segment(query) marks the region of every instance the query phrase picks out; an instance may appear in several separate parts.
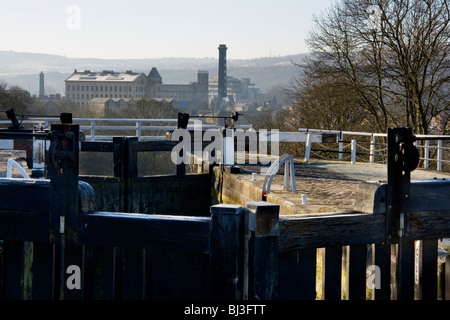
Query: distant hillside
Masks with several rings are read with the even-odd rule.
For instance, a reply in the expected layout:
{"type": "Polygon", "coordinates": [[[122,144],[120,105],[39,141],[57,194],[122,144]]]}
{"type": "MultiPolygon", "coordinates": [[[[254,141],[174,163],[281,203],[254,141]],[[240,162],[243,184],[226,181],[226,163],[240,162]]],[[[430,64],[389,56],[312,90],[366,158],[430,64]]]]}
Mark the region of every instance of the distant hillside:
{"type": "MultiPolygon", "coordinates": [[[[0,51],[0,81],[6,83],[10,86],[16,85],[28,90],[32,94],[37,94],[39,83],[39,74],[42,70],[45,75],[45,81],[46,93],[64,93],[64,80],[75,70],[90,70],[94,71],[107,70],[125,71],[130,70],[148,73],[152,67],[157,67],[165,83],[189,83],[196,81],[197,71],[202,70],[209,71],[210,77],[216,76],[218,68],[218,58],[169,58],[147,59],[113,59],[69,58],[65,56],[33,53],[26,53],[10,51],[0,51]]],[[[259,58],[246,60],[228,59],[227,64],[229,76],[240,78],[250,78],[256,87],[264,91],[274,86],[287,84],[293,76],[298,75],[300,69],[291,62],[299,63],[305,58],[304,54],[287,56],[259,58]]]]}

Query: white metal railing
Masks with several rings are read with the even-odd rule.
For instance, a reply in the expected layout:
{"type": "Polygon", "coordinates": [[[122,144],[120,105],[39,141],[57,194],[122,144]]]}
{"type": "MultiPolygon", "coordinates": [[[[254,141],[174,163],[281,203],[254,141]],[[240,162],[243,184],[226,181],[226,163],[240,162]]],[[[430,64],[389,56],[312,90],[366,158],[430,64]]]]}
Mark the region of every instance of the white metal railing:
{"type": "MultiPolygon", "coordinates": [[[[387,134],[380,133],[313,129],[300,128],[297,132],[278,132],[279,142],[305,142],[305,161],[309,161],[310,157],[315,157],[330,160],[349,161],[353,163],[360,161],[374,163],[386,163],[387,146],[386,142],[387,134]],[[311,147],[318,145],[325,151],[337,153],[337,157],[330,158],[318,153],[311,147]],[[324,143],[319,137],[325,134],[335,134],[337,138],[334,144],[324,143]]],[[[137,136],[139,141],[150,140],[166,140],[165,132],[176,130],[178,119],[127,119],[105,118],[74,118],[72,122],[80,124],[80,130],[84,132],[86,141],[111,141],[114,135],[102,135],[101,132],[109,130],[119,132],[124,131],[133,132],[132,136],[137,136]],[[149,131],[163,131],[163,135],[155,136],[149,135],[149,131]]],[[[420,140],[415,142],[417,147],[424,150],[422,159],[424,168],[429,168],[431,163],[435,161],[437,170],[441,171],[444,163],[450,163],[449,154],[450,147],[445,147],[441,138],[449,139],[446,135],[416,135],[420,140]],[[435,157],[431,157],[434,150],[435,157]]],[[[41,117],[22,121],[21,124],[28,124],[38,128],[48,128],[51,123],[59,123],[60,119],[56,117],[41,117]]],[[[201,120],[195,119],[189,119],[188,129],[195,129],[201,120]]],[[[223,126],[202,123],[202,129],[223,128],[223,126]]],[[[235,125],[235,128],[250,129],[253,125],[235,125]]],[[[11,121],[0,121],[0,125],[7,126],[11,125],[11,121]]]]}
{"type": "MultiPolygon", "coordinates": [[[[316,143],[320,145],[324,151],[334,152],[338,153],[338,161],[348,160],[352,163],[356,163],[357,160],[372,163],[386,163],[387,145],[386,139],[388,134],[380,133],[357,132],[347,131],[311,129],[306,129],[300,128],[299,131],[309,134],[337,134],[337,139],[338,147],[331,147],[311,139],[306,141],[305,152],[305,161],[309,161],[310,157],[313,155],[319,158],[330,160],[336,160],[336,158],[326,157],[315,152],[312,148],[312,143],[316,143]],[[370,142],[363,142],[358,140],[358,137],[370,137],[370,142]],[[361,157],[362,154],[368,156],[368,160],[361,157]],[[353,138],[349,142],[346,136],[350,136],[353,138]],[[364,147],[364,143],[369,145],[369,147],[364,147]],[[350,154],[347,156],[343,155],[350,154]]],[[[450,147],[444,147],[443,144],[444,139],[448,139],[449,135],[415,135],[421,140],[416,140],[415,144],[417,148],[424,149],[423,156],[419,158],[423,161],[423,168],[429,168],[432,161],[436,162],[436,170],[441,171],[443,163],[450,163],[450,159],[446,159],[445,150],[450,150],[450,147]],[[430,158],[430,150],[436,149],[436,158],[430,158]]]]}
{"type": "MultiPolygon", "coordinates": [[[[178,119],[134,119],[112,118],[73,118],[72,121],[80,125],[80,130],[84,132],[86,141],[105,141],[112,140],[113,135],[101,135],[99,132],[108,130],[113,131],[134,131],[134,136],[138,137],[138,141],[151,140],[166,140],[165,135],[152,136],[145,133],[152,131],[172,131],[177,129],[178,119]]],[[[23,124],[30,124],[37,128],[48,128],[51,123],[59,123],[60,119],[56,117],[36,117],[20,122],[23,124]]],[[[197,119],[190,119],[188,125],[187,129],[193,129],[202,121],[197,119]]],[[[202,123],[202,129],[218,129],[224,127],[219,125],[214,125],[202,123]]],[[[235,128],[252,128],[252,125],[237,125],[236,123],[235,128]]],[[[0,125],[10,125],[11,121],[0,121],[0,125]]]]}
{"type": "Polygon", "coordinates": [[[13,167],[17,169],[19,171],[23,178],[28,179],[30,178],[26,171],[23,168],[23,167],[14,160],[12,159],[8,159],[7,162],[7,170],[6,177],[8,178],[12,178],[12,173],[13,167]]]}
{"type": "Polygon", "coordinates": [[[294,168],[294,159],[293,155],[284,154],[273,162],[267,171],[264,179],[262,191],[263,195],[266,195],[270,193],[270,189],[271,183],[274,177],[277,173],[279,169],[283,164],[285,165],[284,172],[284,189],[289,191],[291,183],[291,192],[296,193],[295,171],[294,168]]]}

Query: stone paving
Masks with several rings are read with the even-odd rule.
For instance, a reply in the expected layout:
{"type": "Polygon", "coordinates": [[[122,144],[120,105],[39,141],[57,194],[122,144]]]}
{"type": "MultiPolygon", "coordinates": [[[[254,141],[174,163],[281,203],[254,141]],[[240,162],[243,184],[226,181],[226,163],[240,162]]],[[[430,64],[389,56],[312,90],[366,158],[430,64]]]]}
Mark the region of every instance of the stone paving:
{"type": "MultiPolygon", "coordinates": [[[[307,163],[300,161],[295,161],[295,176],[297,194],[284,190],[284,167],[280,169],[278,173],[274,178],[269,192],[294,204],[298,208],[298,213],[309,213],[328,212],[351,211],[355,211],[355,202],[358,201],[356,193],[361,183],[370,181],[381,182],[387,182],[387,168],[385,164],[358,163],[352,164],[348,162],[330,161],[311,161],[307,163]],[[302,204],[301,194],[307,194],[307,205],[302,204]]],[[[240,166],[241,172],[238,177],[262,188],[264,176],[260,174],[260,167],[254,166],[240,166]],[[257,172],[258,174],[256,181],[252,181],[251,172],[257,172]]],[[[422,179],[445,178],[450,179],[450,173],[421,169],[418,168],[411,173],[411,179],[422,179]]]]}

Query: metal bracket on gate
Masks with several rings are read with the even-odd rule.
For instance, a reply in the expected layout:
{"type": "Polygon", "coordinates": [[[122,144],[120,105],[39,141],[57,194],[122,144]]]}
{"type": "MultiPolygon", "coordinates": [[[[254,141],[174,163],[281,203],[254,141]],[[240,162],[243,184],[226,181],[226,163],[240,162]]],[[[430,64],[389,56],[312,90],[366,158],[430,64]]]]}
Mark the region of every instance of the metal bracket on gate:
{"type": "Polygon", "coordinates": [[[386,233],[386,238],[388,243],[397,243],[399,239],[407,235],[409,227],[409,217],[410,173],[417,168],[419,161],[419,152],[414,143],[416,139],[412,132],[411,128],[388,128],[388,150],[387,171],[388,175],[387,198],[386,233]]]}

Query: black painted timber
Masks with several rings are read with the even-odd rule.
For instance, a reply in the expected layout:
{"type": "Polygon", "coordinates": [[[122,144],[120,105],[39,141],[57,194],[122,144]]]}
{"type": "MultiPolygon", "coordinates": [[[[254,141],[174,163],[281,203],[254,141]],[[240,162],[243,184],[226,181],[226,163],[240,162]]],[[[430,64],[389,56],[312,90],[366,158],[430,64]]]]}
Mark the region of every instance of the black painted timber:
{"type": "Polygon", "coordinates": [[[375,300],[389,300],[391,297],[391,292],[390,288],[391,284],[391,245],[386,243],[382,243],[378,244],[375,244],[375,266],[378,266],[380,271],[380,287],[374,289],[374,296],[375,300]]]}
{"type": "Polygon", "coordinates": [[[211,251],[210,259],[211,267],[211,292],[213,299],[224,299],[239,300],[243,298],[243,265],[244,253],[242,244],[244,239],[244,218],[243,207],[236,205],[216,205],[211,207],[211,212],[212,228],[210,237],[211,251]]]}
{"type": "Polygon", "coordinates": [[[279,248],[281,252],[292,250],[314,247],[316,248],[340,245],[342,246],[356,244],[379,243],[384,241],[385,219],[384,215],[378,214],[341,214],[309,214],[294,216],[280,216],[279,229],[280,227],[279,248]],[[371,229],[371,233],[366,231],[371,229]]]}
{"type": "Polygon", "coordinates": [[[342,246],[331,246],[325,248],[325,252],[324,285],[323,291],[325,300],[341,300],[342,265],[342,246]]]}
{"type": "Polygon", "coordinates": [[[88,244],[102,246],[126,246],[130,247],[162,249],[201,252],[205,253],[209,252],[209,234],[211,219],[207,217],[188,217],[164,215],[155,215],[124,213],[102,212],[97,212],[90,214],[84,214],[79,216],[79,226],[78,233],[79,244],[88,244]]]}

